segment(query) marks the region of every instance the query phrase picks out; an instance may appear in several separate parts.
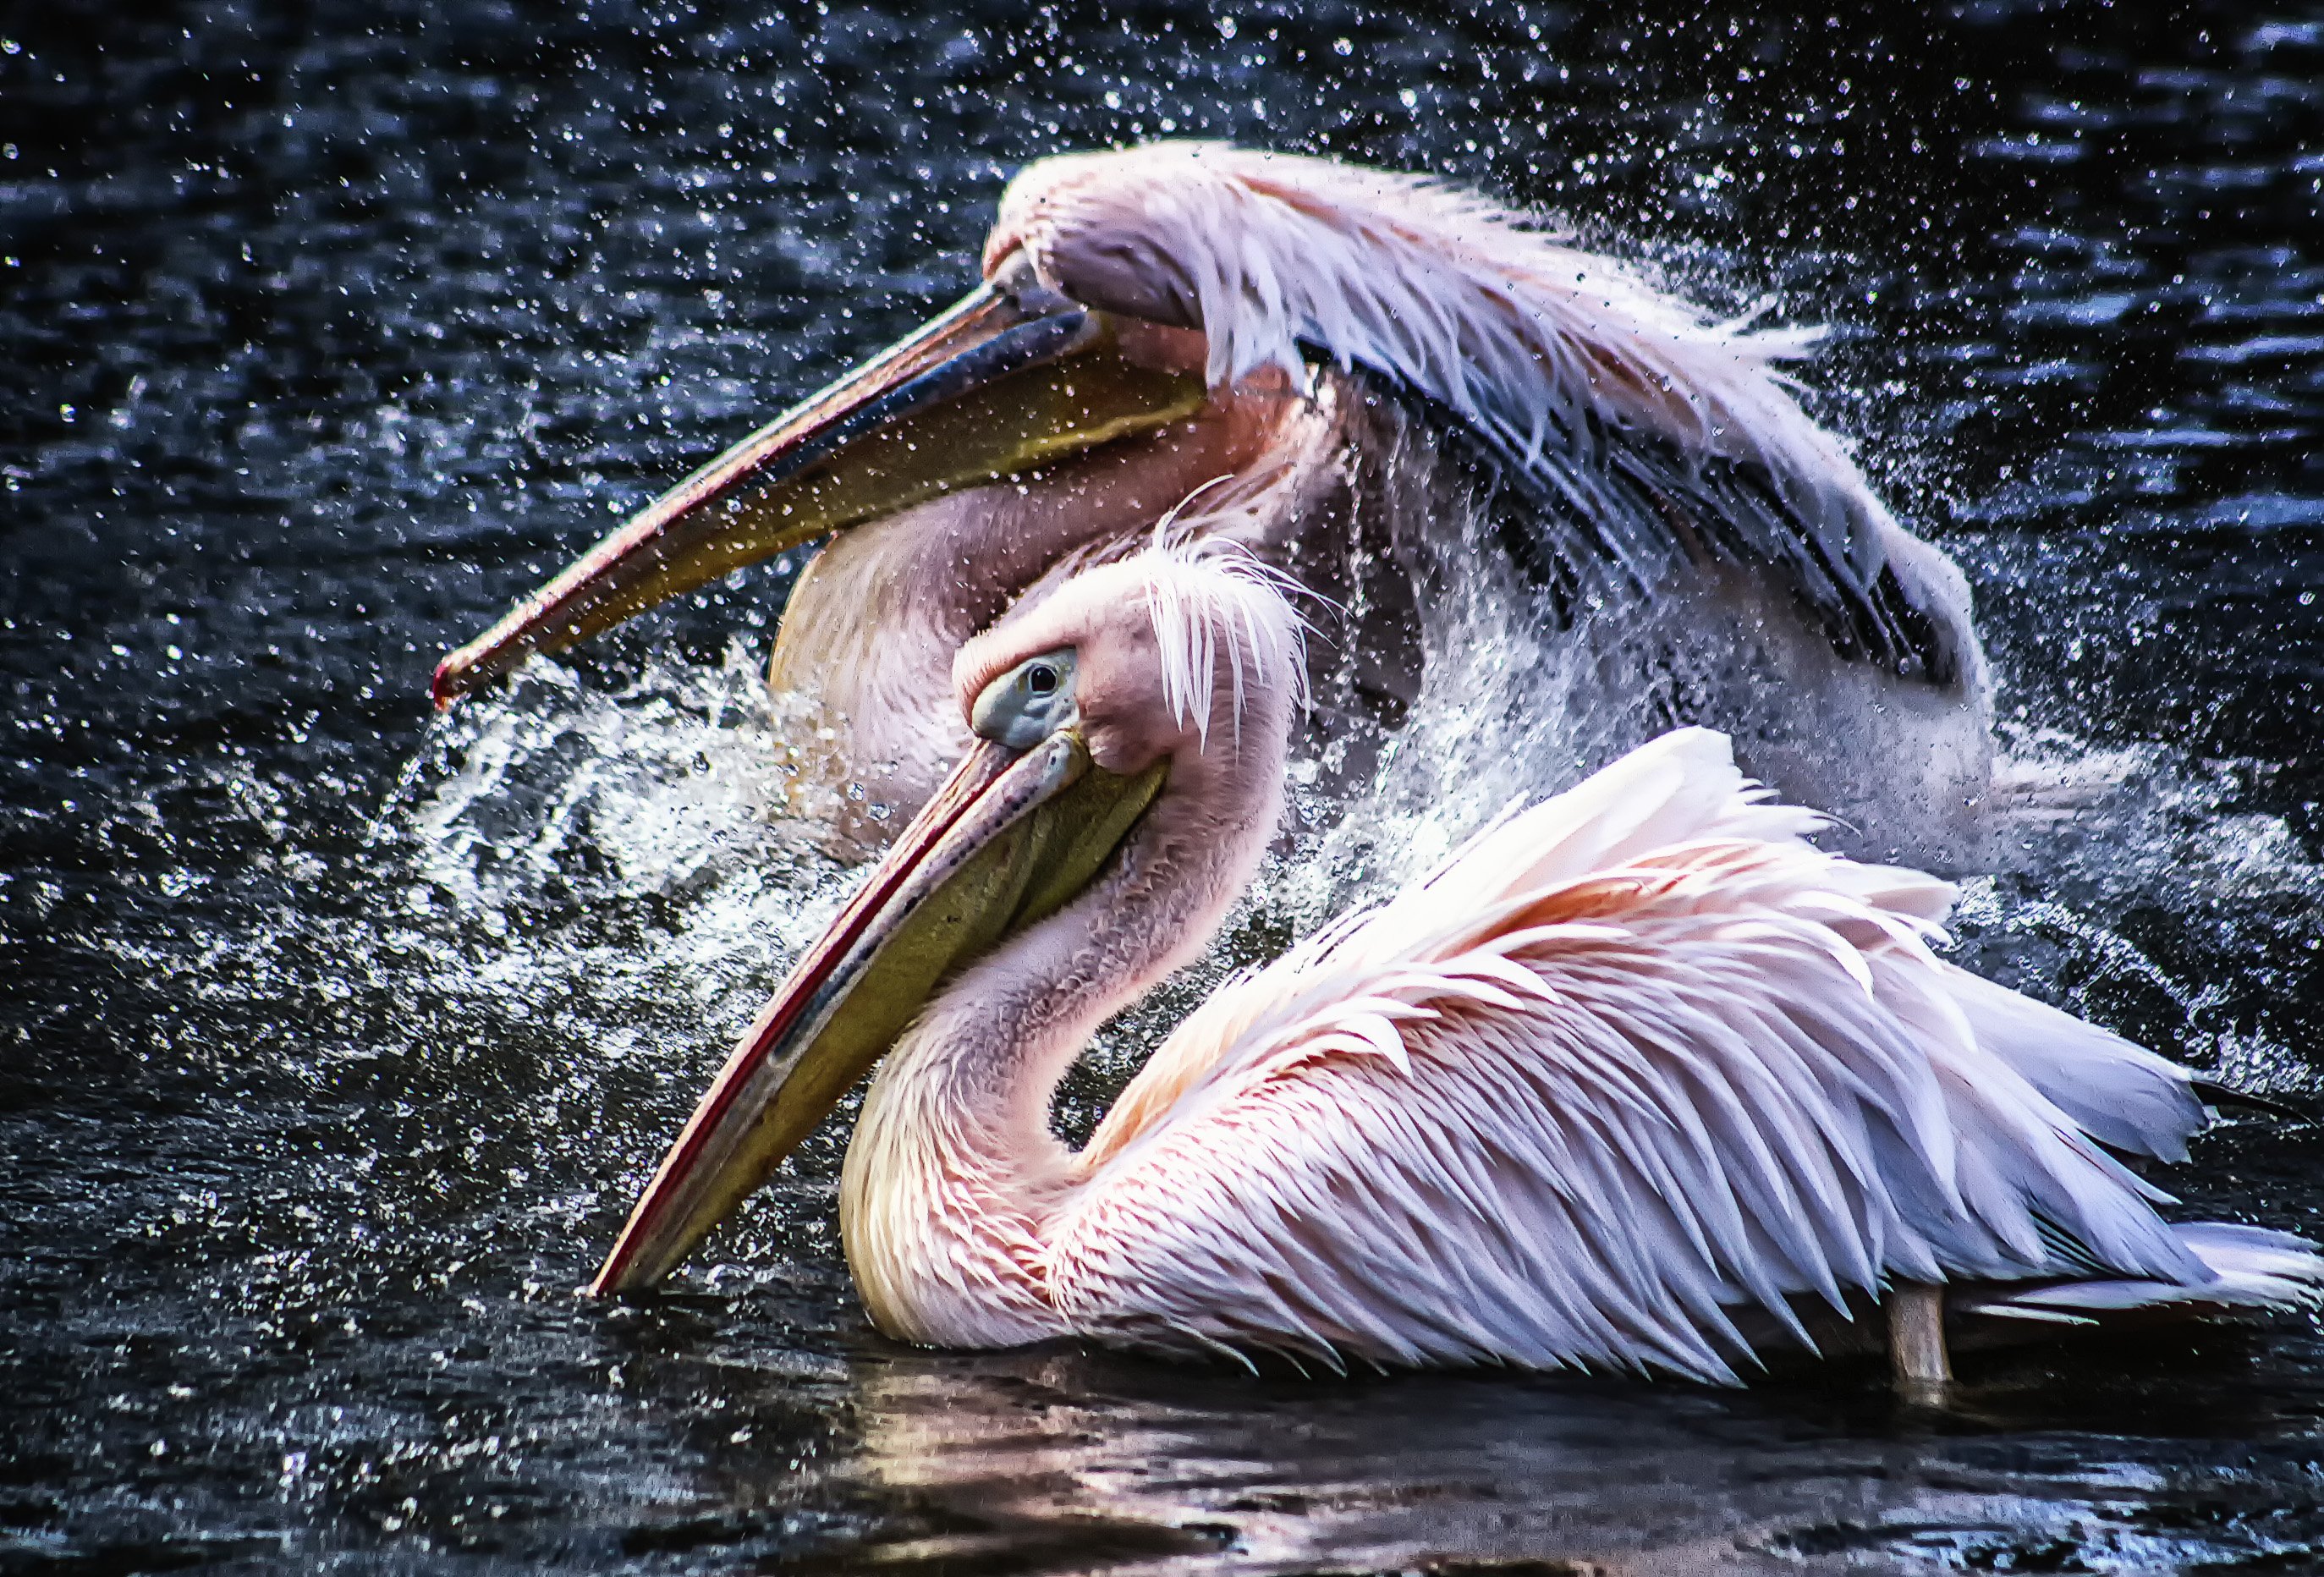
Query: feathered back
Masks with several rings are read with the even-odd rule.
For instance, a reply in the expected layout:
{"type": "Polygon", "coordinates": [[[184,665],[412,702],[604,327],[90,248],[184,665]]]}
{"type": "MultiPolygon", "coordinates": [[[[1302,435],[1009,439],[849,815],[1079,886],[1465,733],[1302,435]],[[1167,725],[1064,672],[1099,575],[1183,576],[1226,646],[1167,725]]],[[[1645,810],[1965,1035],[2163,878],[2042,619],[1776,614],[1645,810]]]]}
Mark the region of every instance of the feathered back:
{"type": "MultiPolygon", "coordinates": [[[[1564,792],[1537,803],[1478,833],[1426,877],[1376,908],[1352,910],[1262,969],[1244,972],[1208,999],[1157,1051],[1147,1073],[1113,1109],[1086,1152],[1092,1161],[1139,1130],[1161,1123],[1163,1110],[1215,1063],[1257,1058],[1281,1036],[1304,1034],[1323,1015],[1371,997],[1370,982],[1405,970],[1419,978],[1491,938],[1522,929],[1521,914],[1539,924],[1548,903],[1560,903],[1567,918],[1585,918],[1591,890],[1573,890],[1575,883],[1618,881],[1635,897],[1637,858],[1739,840],[1821,863],[1830,861],[1805,842],[1824,818],[1796,807],[1766,803],[1736,768],[1725,736],[1701,728],[1667,733],[1564,792]]],[[[1932,924],[1950,904],[1950,886],[1914,872],[1850,865],[1924,884],[1904,902],[1932,924]]]]}
{"type": "Polygon", "coordinates": [[[1350,1351],[1399,1363],[1479,1360],[1655,1368],[1724,1380],[1749,1348],[1730,1311],[1747,1304],[1806,1342],[1790,1300],[1878,1294],[1892,1280],[2107,1284],[2119,1301],[2295,1300],[2316,1264],[2245,1296],[2153,1210],[2162,1195],[2100,1148],[2172,1157],[2202,1119],[2183,1068],[1966,974],[1929,950],[1952,890],[1932,877],[1824,854],[1804,840],[1819,818],[1768,802],[1737,772],[1722,735],[1683,729],[1634,752],[1574,789],[1488,829],[1418,886],[1227,983],[1178,1028],[1111,1111],[1077,1163],[1089,1184],[1056,1231],[1056,1295],[1093,1329],[1115,1319],[1141,1342],[1279,1345],[1331,1360],[1350,1351]],[[1158,1223],[1146,1202],[1173,1201],[1158,1223]]]}

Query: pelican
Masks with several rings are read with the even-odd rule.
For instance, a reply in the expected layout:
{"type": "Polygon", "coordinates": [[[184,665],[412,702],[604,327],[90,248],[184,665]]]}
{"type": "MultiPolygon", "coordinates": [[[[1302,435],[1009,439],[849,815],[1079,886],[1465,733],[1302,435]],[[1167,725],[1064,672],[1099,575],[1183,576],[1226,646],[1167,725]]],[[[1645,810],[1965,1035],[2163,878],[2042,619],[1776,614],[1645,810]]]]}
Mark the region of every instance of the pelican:
{"type": "Polygon", "coordinates": [[[1952,890],[1929,875],[1819,851],[1822,817],[1755,792],[1718,733],[1679,729],[1484,830],[1423,881],[1227,982],[1166,1039],[1077,1152],[1050,1132],[1051,1093],[1093,1030],[1203,947],[1259,866],[1279,820],[1306,662],[1286,576],[1185,521],[1160,541],[1048,586],[958,650],[948,700],[973,744],[745,1033],[632,1211],[593,1289],[625,1293],[666,1277],[876,1065],[844,1164],[839,1207],[846,1258],[873,1323],[909,1343],[993,1349],[1065,1337],[1171,1353],[1278,1354],[1302,1364],[1506,1365],[1670,1374],[1725,1384],[1780,1347],[1817,1349],[1816,1321],[1851,1324],[1885,1302],[1901,1372],[1941,1383],[1949,1323],[2091,1323],[2120,1314],[2304,1305],[2324,1293],[2324,1264],[2306,1240],[2251,1226],[2163,1221],[2161,1193],[2117,1157],[2183,1160],[2207,1092],[2183,1066],[1947,964],[1932,950],[1952,890]]]}
{"type": "Polygon", "coordinates": [[[1836,815],[1865,850],[1962,864],[1991,774],[1988,681],[1959,569],[1899,525],[1840,445],[1802,410],[1780,365],[1812,337],[1724,325],[1510,211],[1425,179],[1206,143],[1175,143],[1039,161],[1009,184],[982,255],[982,281],[952,309],[687,476],[438,668],[438,705],[759,558],[823,540],[789,595],[769,675],[788,703],[800,792],[869,852],[924,804],[971,738],[943,698],[954,651],[1028,592],[1130,552],[1161,512],[1198,493],[1203,519],[1345,611],[1333,641],[1317,642],[1311,741],[1370,739],[1333,757],[1342,778],[1360,780],[1416,712],[1458,704],[1559,720],[1560,734],[1526,741],[1485,798],[1538,793],[1679,722],[1715,724],[1733,736],[1746,768],[1788,796],[1836,815]]]}

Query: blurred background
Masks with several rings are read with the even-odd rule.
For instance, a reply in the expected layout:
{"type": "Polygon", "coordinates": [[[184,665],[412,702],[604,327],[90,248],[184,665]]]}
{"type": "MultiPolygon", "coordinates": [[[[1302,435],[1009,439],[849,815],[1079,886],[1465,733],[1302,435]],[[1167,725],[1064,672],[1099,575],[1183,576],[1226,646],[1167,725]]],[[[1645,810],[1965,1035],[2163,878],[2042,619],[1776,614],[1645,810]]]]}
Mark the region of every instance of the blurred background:
{"type": "MultiPolygon", "coordinates": [[[[2314,687],[2324,668],[2324,16],[2292,5],[1961,3],[1949,6],[1162,5],[125,4],[94,10],[14,0],[0,17],[0,1572],[225,1569],[1339,1570],[2300,1570],[2324,1562],[2324,1356],[2307,1321],[1974,1362],[1954,1414],[1900,1414],[1873,1370],[1788,1377],[1744,1395],[1588,1380],[1439,1376],[1306,1384],[1058,1352],[968,1359],[912,1353],[871,1334],[848,1294],[829,1203],[839,1127],[671,1294],[626,1308],[572,1297],[719,1053],[846,878],[757,815],[776,733],[758,680],[794,563],[776,561],[655,615],[444,722],[426,704],[436,658],[690,466],[959,293],[1007,176],[1048,152],[1197,135],[1431,171],[1544,214],[1720,313],[1831,326],[1804,383],[1902,515],[1969,569],[1997,668],[2012,770],[2080,797],[1964,890],[1963,959],[2193,1063],[2299,1103],[2324,1065],[2324,747],[2314,687]]],[[[2324,1141],[2302,1125],[2235,1123],[2175,1183],[2202,1213],[2324,1232],[2324,1141]]],[[[1075,1102],[1096,1101],[1171,1009],[1118,1025],[1075,1102]]],[[[1259,916],[1227,945],[1258,952],[1289,922],[1259,916]]]]}

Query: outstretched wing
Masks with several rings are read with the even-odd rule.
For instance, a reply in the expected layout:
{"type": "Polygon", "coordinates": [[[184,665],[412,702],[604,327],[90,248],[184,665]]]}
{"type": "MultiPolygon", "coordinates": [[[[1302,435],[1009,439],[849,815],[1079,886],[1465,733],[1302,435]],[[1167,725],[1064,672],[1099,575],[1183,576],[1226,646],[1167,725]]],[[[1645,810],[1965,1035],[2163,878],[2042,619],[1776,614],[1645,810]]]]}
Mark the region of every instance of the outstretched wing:
{"type": "Polygon", "coordinates": [[[1786,579],[1840,649],[1948,683],[1968,664],[1966,587],[1949,562],[1903,530],[1833,438],[1802,411],[1775,363],[1803,352],[1814,337],[1716,326],[1618,264],[1559,244],[1507,211],[1428,180],[1313,159],[1184,143],[1047,160],[1023,171],[1004,197],[987,259],[1022,245],[1045,282],[1087,304],[1205,330],[1214,386],[1274,365],[1300,375],[1306,355],[1372,374],[1450,413],[1533,499],[1542,518],[1526,557],[1567,597],[1594,571],[1649,590],[1688,554],[1770,567],[1786,579]]]}
{"type": "Polygon", "coordinates": [[[1918,873],[1851,863],[1804,844],[1814,818],[1748,793],[1720,735],[1683,730],[1482,835],[1424,885],[1222,991],[1160,1049],[1083,1153],[1086,1181],[1048,1233],[1051,1294],[1081,1329],[1157,1345],[1276,1349],[1321,1359],[1651,1369],[1729,1382],[1751,1351],[1735,1316],[1755,1307],[1806,1342],[1793,1300],[1877,1291],[1889,1280],[2126,1278],[2188,1286],[2213,1274],[2151,1208],[2158,1195],[2092,1139],[2145,1154],[2177,1154],[2202,1114],[2176,1065],[1961,973],[1924,945],[1950,890],[1918,873]]]}

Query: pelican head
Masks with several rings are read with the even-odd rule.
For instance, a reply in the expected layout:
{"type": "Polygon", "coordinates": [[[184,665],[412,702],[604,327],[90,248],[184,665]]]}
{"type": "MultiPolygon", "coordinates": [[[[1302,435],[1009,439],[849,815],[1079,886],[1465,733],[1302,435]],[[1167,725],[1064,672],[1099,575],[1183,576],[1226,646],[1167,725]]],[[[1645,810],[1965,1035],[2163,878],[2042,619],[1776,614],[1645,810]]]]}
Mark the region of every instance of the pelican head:
{"type": "MultiPolygon", "coordinates": [[[[1052,492],[1094,450],[1168,449],[1139,489],[1110,474],[1050,535],[995,512],[965,556],[1031,555],[1006,589],[1020,590],[1071,548],[1139,524],[1211,478],[1281,467],[1281,431],[1221,436],[1239,401],[1314,395],[1326,374],[1360,371],[1469,433],[1556,517],[1565,540],[1645,586],[1689,554],[1777,567],[1840,648],[1939,681],[1958,676],[1968,636],[1948,568],[1897,527],[1840,448],[1794,403],[1773,364],[1805,342],[1713,325],[1615,263],[1556,243],[1508,213],[1420,178],[1205,143],[1176,143],[1040,160],[1010,182],[982,256],[982,282],[948,312],[742,441],[668,492],[438,669],[433,691],[440,706],[513,669],[746,564],[930,500],[1003,481],[1052,492]]],[[[986,623],[1006,597],[965,614],[945,649],[986,623]]]]}
{"type": "Polygon", "coordinates": [[[918,1017],[943,982],[1084,895],[1102,874],[1158,858],[1182,876],[1186,866],[1158,847],[1149,812],[1166,790],[1178,812],[1163,843],[1204,842],[1216,869],[1166,925],[1143,936],[1116,990],[1143,991],[1202,945],[1253,868],[1278,815],[1289,719],[1299,700],[1298,630],[1273,576],[1217,543],[1174,553],[1157,550],[1087,571],[962,649],[954,664],[954,693],[976,742],[746,1031],[636,1206],[591,1289],[608,1294],[649,1286],[669,1273],[793,1150],[918,1017]]]}

